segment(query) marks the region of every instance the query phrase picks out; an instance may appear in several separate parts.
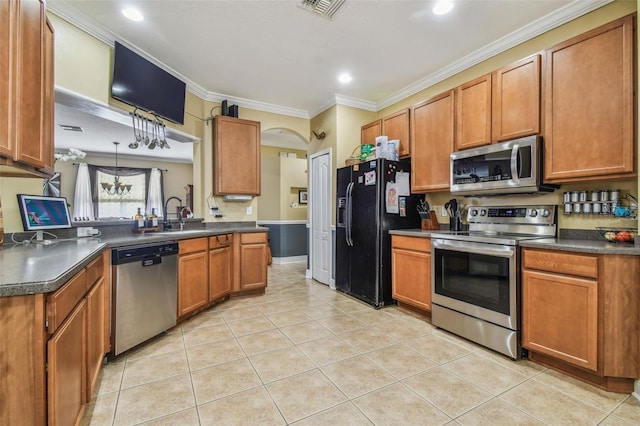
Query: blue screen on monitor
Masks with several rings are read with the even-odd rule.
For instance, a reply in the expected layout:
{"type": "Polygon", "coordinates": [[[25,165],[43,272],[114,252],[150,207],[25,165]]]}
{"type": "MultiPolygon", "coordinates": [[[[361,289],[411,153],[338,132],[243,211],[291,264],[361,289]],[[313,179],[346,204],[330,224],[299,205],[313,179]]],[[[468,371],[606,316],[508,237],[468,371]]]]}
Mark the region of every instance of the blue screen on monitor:
{"type": "Polygon", "coordinates": [[[67,202],[65,197],[50,197],[33,195],[17,194],[18,202],[24,229],[26,231],[34,231],[52,229],[71,228],[71,221],[67,207],[67,202]]]}

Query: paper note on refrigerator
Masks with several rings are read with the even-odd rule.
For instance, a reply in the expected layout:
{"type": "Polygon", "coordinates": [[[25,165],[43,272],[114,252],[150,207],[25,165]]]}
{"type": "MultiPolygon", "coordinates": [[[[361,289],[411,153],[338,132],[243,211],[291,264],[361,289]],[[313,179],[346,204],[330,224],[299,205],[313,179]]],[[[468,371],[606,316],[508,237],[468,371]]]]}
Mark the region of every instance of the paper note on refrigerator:
{"type": "Polygon", "coordinates": [[[395,181],[397,186],[398,196],[410,196],[410,174],[406,172],[396,172],[395,181]]]}
{"type": "Polygon", "coordinates": [[[385,195],[386,212],[390,214],[399,214],[398,198],[398,194],[397,187],[396,183],[390,182],[386,182],[385,195]]]}

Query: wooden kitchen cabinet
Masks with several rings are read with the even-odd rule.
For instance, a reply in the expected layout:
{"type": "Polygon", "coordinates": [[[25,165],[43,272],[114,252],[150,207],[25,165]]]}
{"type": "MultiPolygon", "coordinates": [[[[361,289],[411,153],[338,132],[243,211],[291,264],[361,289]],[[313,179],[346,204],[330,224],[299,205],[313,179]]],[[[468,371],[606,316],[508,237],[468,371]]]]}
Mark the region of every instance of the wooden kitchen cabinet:
{"type": "Polygon", "coordinates": [[[492,141],[497,142],[540,133],[541,68],[541,56],[536,54],[492,72],[492,141]]]}
{"type": "Polygon", "coordinates": [[[214,195],[260,195],[261,183],[260,122],[219,115],[213,119],[213,137],[214,195]]]}
{"type": "Polygon", "coordinates": [[[231,292],[232,286],[232,272],[233,264],[232,260],[233,248],[233,234],[226,234],[209,237],[209,302],[214,301],[227,295],[231,292]]]}
{"type": "MultiPolygon", "coordinates": [[[[386,116],[381,119],[381,134],[387,136],[389,140],[399,140],[398,153],[399,157],[406,157],[410,155],[410,112],[408,108],[386,116]]],[[[374,146],[375,144],[375,137],[374,139],[374,146]]]]}
{"type": "Polygon", "coordinates": [[[361,127],[361,144],[370,144],[376,147],[376,142],[375,138],[383,134],[382,131],[382,120],[378,119],[361,127]]]}
{"type": "Polygon", "coordinates": [[[411,108],[410,112],[411,148],[411,191],[415,193],[448,190],[450,185],[450,156],[454,148],[454,117],[455,113],[454,106],[454,90],[436,96],[411,108]]]}
{"type": "Polygon", "coordinates": [[[635,88],[634,57],[635,47],[634,16],[630,15],[568,40],[545,51],[544,77],[545,83],[545,140],[544,177],[546,181],[555,183],[609,179],[635,176],[636,172],[635,102],[634,97],[635,88]]]}
{"type": "Polygon", "coordinates": [[[179,240],[178,272],[178,317],[183,317],[206,305],[209,300],[209,285],[208,238],[205,237],[201,238],[179,240]]]}
{"type": "Polygon", "coordinates": [[[529,358],[611,391],[627,392],[633,389],[633,381],[640,373],[640,289],[637,284],[637,278],[640,274],[640,256],[599,255],[524,248],[522,257],[522,345],[530,351],[529,358]]]}
{"type": "Polygon", "coordinates": [[[237,284],[236,291],[260,290],[264,291],[267,285],[267,232],[258,232],[256,233],[239,233],[239,244],[235,245],[238,251],[237,284]]]}
{"type": "MultiPolygon", "coordinates": [[[[2,58],[0,96],[0,166],[8,166],[12,169],[21,169],[36,175],[43,176],[53,171],[53,112],[54,108],[53,89],[53,28],[46,18],[44,1],[24,1],[12,0],[2,2],[0,9],[1,28],[0,35],[0,54],[2,58]]],[[[0,172],[5,175],[13,174],[5,168],[0,168],[0,172]]]]}
{"type": "Polygon", "coordinates": [[[392,262],[391,266],[392,280],[392,297],[398,301],[399,305],[406,304],[423,311],[431,312],[431,241],[427,238],[392,235],[392,262]]]}
{"type": "Polygon", "coordinates": [[[488,74],[464,84],[456,88],[456,133],[455,146],[456,150],[461,150],[491,144],[491,74],[488,74]]]}
{"type": "Polygon", "coordinates": [[[86,402],[86,387],[87,361],[86,357],[87,333],[87,300],[83,299],[49,340],[47,346],[48,372],[47,377],[48,425],[70,425],[77,424],[84,412],[84,406],[86,402]]]}

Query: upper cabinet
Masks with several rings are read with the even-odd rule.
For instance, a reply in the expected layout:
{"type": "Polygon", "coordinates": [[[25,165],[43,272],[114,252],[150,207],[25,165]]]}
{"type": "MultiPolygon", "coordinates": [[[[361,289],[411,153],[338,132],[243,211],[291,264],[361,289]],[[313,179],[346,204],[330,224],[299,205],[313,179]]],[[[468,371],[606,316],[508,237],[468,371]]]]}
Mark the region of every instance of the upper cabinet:
{"type": "Polygon", "coordinates": [[[545,180],[549,182],[565,182],[627,177],[635,176],[636,170],[634,123],[634,53],[635,49],[634,16],[630,15],[603,26],[548,49],[545,53],[544,75],[545,117],[545,180]]]}
{"type": "Polygon", "coordinates": [[[456,134],[456,150],[466,149],[491,144],[491,75],[488,74],[464,84],[456,88],[456,119],[457,123],[456,134]]]}
{"type": "Polygon", "coordinates": [[[379,119],[372,122],[361,127],[361,144],[370,144],[374,146],[376,145],[375,138],[383,134],[382,131],[382,120],[379,119]]]}
{"type": "Polygon", "coordinates": [[[53,89],[53,29],[46,19],[44,1],[24,1],[10,0],[0,4],[0,55],[4,64],[0,72],[0,159],[0,164],[22,169],[34,174],[43,175],[53,172],[53,112],[54,108],[53,89]]]}
{"type": "Polygon", "coordinates": [[[534,55],[502,68],[492,73],[492,140],[496,142],[540,133],[541,64],[540,55],[534,55]]]}
{"type": "Polygon", "coordinates": [[[516,138],[540,133],[541,65],[540,55],[533,55],[464,84],[456,88],[456,150],[467,149],[516,138]]]}
{"type": "Polygon", "coordinates": [[[386,116],[381,119],[382,125],[382,135],[386,135],[389,140],[399,140],[399,146],[398,151],[399,157],[405,157],[410,155],[410,113],[408,108],[386,116]]]}
{"type": "Polygon", "coordinates": [[[451,90],[428,100],[411,108],[411,160],[412,164],[411,183],[411,191],[415,193],[448,190],[450,183],[450,156],[454,146],[454,91],[451,90]]]}
{"type": "Polygon", "coordinates": [[[376,137],[383,135],[387,136],[389,140],[399,140],[399,144],[398,151],[399,157],[406,157],[410,155],[410,113],[409,108],[387,115],[381,119],[376,120],[361,127],[361,144],[367,144],[376,145],[376,137]]]}
{"type": "Polygon", "coordinates": [[[214,120],[213,135],[214,195],[260,195],[261,158],[260,153],[260,122],[251,121],[227,116],[216,116],[214,120]]]}

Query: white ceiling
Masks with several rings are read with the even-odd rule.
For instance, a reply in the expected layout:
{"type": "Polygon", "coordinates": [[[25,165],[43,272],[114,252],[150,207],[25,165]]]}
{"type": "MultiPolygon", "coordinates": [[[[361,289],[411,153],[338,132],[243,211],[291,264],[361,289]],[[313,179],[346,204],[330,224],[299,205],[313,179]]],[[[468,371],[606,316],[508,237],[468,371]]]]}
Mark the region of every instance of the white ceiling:
{"type": "Polygon", "coordinates": [[[48,0],[47,5],[50,10],[110,44],[116,40],[128,46],[186,82],[188,90],[203,98],[214,101],[225,99],[240,106],[310,118],[336,102],[376,111],[502,51],[609,2],[611,0],[454,0],[455,7],[449,15],[437,16],[431,13],[433,0],[347,0],[332,21],[297,7],[298,0],[90,0],[48,0]],[[139,23],[128,20],[120,12],[126,6],[136,6],[146,18],[139,23]],[[347,86],[337,82],[337,75],[348,70],[354,77],[347,86]]]}

